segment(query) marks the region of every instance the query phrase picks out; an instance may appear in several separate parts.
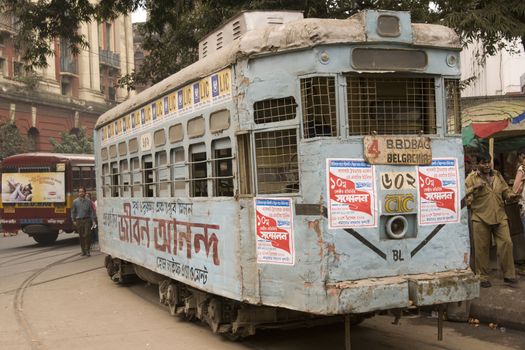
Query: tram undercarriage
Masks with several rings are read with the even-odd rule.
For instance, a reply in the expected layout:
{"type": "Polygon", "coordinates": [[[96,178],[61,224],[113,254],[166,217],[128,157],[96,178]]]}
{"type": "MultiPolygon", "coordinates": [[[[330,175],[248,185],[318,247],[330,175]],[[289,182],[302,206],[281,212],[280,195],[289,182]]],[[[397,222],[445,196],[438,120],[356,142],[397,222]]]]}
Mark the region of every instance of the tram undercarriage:
{"type": "MultiPolygon", "coordinates": [[[[181,317],[190,320],[199,320],[207,324],[214,333],[220,334],[231,340],[235,340],[254,335],[256,330],[267,329],[289,329],[315,326],[343,322],[346,318],[340,315],[330,316],[320,316],[283,308],[253,305],[218,296],[192,288],[180,282],[165,277],[142,267],[111,256],[106,256],[105,265],[109,276],[115,283],[122,284],[131,283],[139,279],[158,286],[160,303],[167,306],[171,315],[181,317]]],[[[372,317],[373,313],[350,315],[350,324],[353,326],[357,325],[367,318],[372,317]]]]}

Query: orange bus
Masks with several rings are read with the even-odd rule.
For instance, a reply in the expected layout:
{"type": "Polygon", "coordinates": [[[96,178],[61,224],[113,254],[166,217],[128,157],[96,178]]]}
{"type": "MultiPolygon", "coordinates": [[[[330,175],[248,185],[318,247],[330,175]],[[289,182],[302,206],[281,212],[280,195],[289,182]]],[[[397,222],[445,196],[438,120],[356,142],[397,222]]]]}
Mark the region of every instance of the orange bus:
{"type": "Polygon", "coordinates": [[[70,209],[76,193],[79,187],[85,187],[87,192],[95,192],[95,179],[94,156],[85,154],[33,153],[25,153],[4,158],[0,166],[2,191],[0,199],[0,224],[4,233],[16,233],[21,230],[40,244],[54,244],[60,232],[71,233],[75,230],[70,217],[70,209]]]}

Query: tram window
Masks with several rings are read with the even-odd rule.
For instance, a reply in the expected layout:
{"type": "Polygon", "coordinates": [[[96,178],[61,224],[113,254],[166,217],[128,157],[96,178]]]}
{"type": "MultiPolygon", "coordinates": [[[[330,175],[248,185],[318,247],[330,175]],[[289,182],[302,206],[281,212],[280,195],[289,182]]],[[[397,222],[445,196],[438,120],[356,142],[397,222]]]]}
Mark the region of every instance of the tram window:
{"type": "Polygon", "coordinates": [[[174,125],[169,128],[169,139],[171,143],[173,143],[181,141],[184,139],[183,125],[180,123],[174,125]]]}
{"type": "Polygon", "coordinates": [[[127,159],[120,161],[120,171],[122,182],[122,196],[126,197],[130,197],[131,195],[131,187],[130,189],[131,178],[129,170],[129,166],[128,161],[127,159]]]}
{"type": "Polygon", "coordinates": [[[160,147],[163,146],[166,142],[166,137],[164,129],[161,129],[154,132],[154,144],[156,147],[160,147]]]}
{"type": "Polygon", "coordinates": [[[142,197],[142,176],[140,166],[140,162],[138,157],[136,157],[131,159],[131,173],[133,185],[132,193],[133,197],[142,197]]]}
{"type": "Polygon", "coordinates": [[[291,95],[290,97],[271,99],[264,100],[255,102],[254,107],[254,122],[257,124],[276,122],[295,119],[296,115],[296,109],[297,105],[294,98],[291,95]]]}
{"type": "Polygon", "coordinates": [[[293,193],[299,191],[299,185],[297,147],[297,134],[295,129],[283,130],[255,133],[256,168],[257,170],[257,192],[260,194],[283,193],[293,193]]]}
{"type": "Polygon", "coordinates": [[[110,177],[110,170],[109,165],[110,164],[106,163],[102,165],[102,184],[103,196],[106,197],[110,195],[110,182],[111,184],[110,177]]]}
{"type": "Polygon", "coordinates": [[[445,79],[446,106],[447,126],[447,134],[461,134],[461,125],[460,84],[458,79],[445,79]]]}
{"type": "Polygon", "coordinates": [[[125,140],[124,142],[120,142],[118,145],[118,155],[121,156],[125,156],[127,153],[127,146],[125,140]]]}
{"type": "Polygon", "coordinates": [[[191,163],[190,172],[190,195],[193,197],[208,197],[207,170],[207,159],[206,155],[205,144],[198,144],[190,146],[190,165],[191,163]]]}
{"type": "Polygon", "coordinates": [[[182,197],[186,196],[185,173],[185,155],[183,147],[179,147],[171,151],[172,174],[173,184],[173,195],[177,197],[182,197]]]}
{"type": "Polygon", "coordinates": [[[157,190],[158,196],[163,197],[167,197],[171,196],[171,193],[169,181],[169,167],[167,159],[167,155],[166,151],[156,152],[157,179],[157,185],[158,183],[157,190]]]}
{"type": "Polygon", "coordinates": [[[113,162],[112,164],[111,162],[111,197],[118,197],[119,195],[119,179],[120,175],[119,172],[118,163],[117,162],[113,162]]]}
{"type": "Polygon", "coordinates": [[[347,74],[348,125],[349,135],[366,135],[374,131],[382,135],[405,134],[419,134],[421,131],[426,134],[433,134],[437,133],[436,124],[436,107],[434,78],[404,78],[384,76],[379,77],[371,74],[356,76],[347,74]]]}
{"type": "Polygon", "coordinates": [[[231,143],[228,137],[225,139],[215,140],[212,144],[212,148],[214,153],[213,166],[214,188],[214,196],[233,196],[233,177],[232,154],[231,143]]]}
{"type": "Polygon", "coordinates": [[[252,159],[250,149],[250,134],[243,134],[238,136],[237,142],[238,146],[238,150],[237,159],[239,167],[239,190],[240,194],[253,194],[252,187],[252,159]]]}
{"type": "Polygon", "coordinates": [[[189,120],[187,123],[187,129],[188,137],[190,138],[194,138],[203,136],[205,132],[205,122],[204,117],[200,116],[189,120]]]}
{"type": "Polygon", "coordinates": [[[301,94],[303,110],[303,128],[304,138],[309,138],[327,136],[337,136],[337,123],[336,104],[335,81],[335,77],[312,77],[310,78],[301,79],[301,94]]]}
{"type": "Polygon", "coordinates": [[[148,156],[143,156],[142,161],[143,180],[144,188],[144,197],[156,197],[155,190],[155,170],[153,164],[153,160],[151,155],[146,155],[148,156]]]}

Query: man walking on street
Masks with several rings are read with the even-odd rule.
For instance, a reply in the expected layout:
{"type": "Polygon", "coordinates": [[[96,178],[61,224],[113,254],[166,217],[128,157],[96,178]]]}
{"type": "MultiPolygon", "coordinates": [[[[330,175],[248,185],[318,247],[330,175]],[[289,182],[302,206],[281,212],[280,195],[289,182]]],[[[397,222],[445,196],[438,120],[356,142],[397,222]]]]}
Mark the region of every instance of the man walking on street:
{"type": "Polygon", "coordinates": [[[81,256],[90,256],[91,236],[91,230],[92,224],[95,220],[95,214],[92,208],[91,201],[85,197],[86,195],[85,188],[80,187],[78,191],[78,197],[73,202],[71,213],[71,217],[79,235],[80,239],[80,244],[82,252],[81,256]]]}
{"type": "Polygon", "coordinates": [[[517,283],[513,258],[513,247],[503,201],[516,199],[514,195],[499,172],[491,168],[491,156],[483,155],[478,158],[478,169],[470,173],[466,180],[466,189],[467,203],[470,203],[472,216],[471,217],[474,241],[476,274],[480,275],[481,287],[486,288],[492,286],[488,279],[489,271],[489,251],[491,243],[491,235],[493,233],[497,248],[497,255],[501,265],[505,283],[512,284],[517,283]]]}

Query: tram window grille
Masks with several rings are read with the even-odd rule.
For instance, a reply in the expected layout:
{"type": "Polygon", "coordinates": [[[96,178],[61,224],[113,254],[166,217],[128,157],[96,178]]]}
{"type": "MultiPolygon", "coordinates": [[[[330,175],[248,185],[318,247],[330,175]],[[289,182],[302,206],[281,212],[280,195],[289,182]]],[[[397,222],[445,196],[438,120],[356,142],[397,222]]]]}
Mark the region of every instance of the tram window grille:
{"type": "Polygon", "coordinates": [[[208,197],[208,192],[207,161],[206,152],[194,151],[192,150],[191,154],[190,163],[190,183],[191,197],[208,197]]]}
{"type": "Polygon", "coordinates": [[[131,172],[129,171],[129,167],[128,160],[126,159],[120,161],[120,171],[122,184],[121,189],[122,187],[122,196],[126,197],[130,197],[131,195],[131,172]]]}
{"type": "Polygon", "coordinates": [[[156,170],[154,167],[153,158],[149,155],[143,156],[142,161],[142,171],[144,188],[143,197],[156,197],[156,188],[155,182],[156,174],[156,170]]]}
{"type": "Polygon", "coordinates": [[[212,161],[213,169],[214,196],[233,196],[234,191],[233,186],[233,162],[232,151],[229,140],[217,140],[213,142],[214,158],[212,161]],[[230,147],[223,147],[226,145],[230,147]]]}
{"type": "Polygon", "coordinates": [[[297,148],[297,131],[293,129],[280,130],[255,133],[256,168],[257,170],[257,192],[260,194],[285,193],[293,193],[299,191],[299,182],[297,148]]]}
{"type": "Polygon", "coordinates": [[[118,165],[118,163],[114,162],[112,163],[111,164],[111,197],[119,197],[119,179],[120,175],[118,165]]]}
{"type": "Polygon", "coordinates": [[[136,157],[131,159],[131,171],[132,181],[133,185],[132,192],[133,197],[142,197],[142,172],[140,166],[140,162],[138,157],[136,157]]]}
{"type": "Polygon", "coordinates": [[[446,106],[447,126],[447,134],[461,134],[461,114],[460,83],[458,79],[445,79],[446,106]]]}
{"type": "Polygon", "coordinates": [[[173,195],[177,197],[182,196],[186,196],[186,180],[185,171],[186,173],[185,155],[184,148],[182,147],[171,150],[171,158],[172,180],[172,191],[173,195]]]}
{"type": "Polygon", "coordinates": [[[167,197],[171,196],[171,190],[169,181],[170,181],[168,160],[166,151],[160,151],[162,152],[157,152],[156,156],[157,172],[157,192],[160,197],[167,197]]]}
{"type": "Polygon", "coordinates": [[[296,116],[296,110],[297,106],[294,97],[288,97],[263,100],[254,103],[254,122],[257,124],[269,123],[290,120],[294,119],[296,116]]]}
{"type": "Polygon", "coordinates": [[[106,163],[102,165],[102,186],[103,196],[105,197],[109,197],[110,193],[110,187],[111,181],[110,172],[110,168],[108,163],[106,163]]]}
{"type": "Polygon", "coordinates": [[[350,136],[357,135],[366,135],[374,132],[384,135],[407,134],[418,134],[422,132],[426,134],[433,134],[437,133],[436,124],[436,106],[434,78],[375,76],[368,75],[362,76],[347,75],[348,125],[348,132],[350,136]]]}
{"type": "Polygon", "coordinates": [[[313,77],[301,79],[301,95],[303,111],[303,126],[304,138],[309,138],[327,136],[337,136],[337,123],[336,104],[335,81],[335,77],[313,77]]]}

